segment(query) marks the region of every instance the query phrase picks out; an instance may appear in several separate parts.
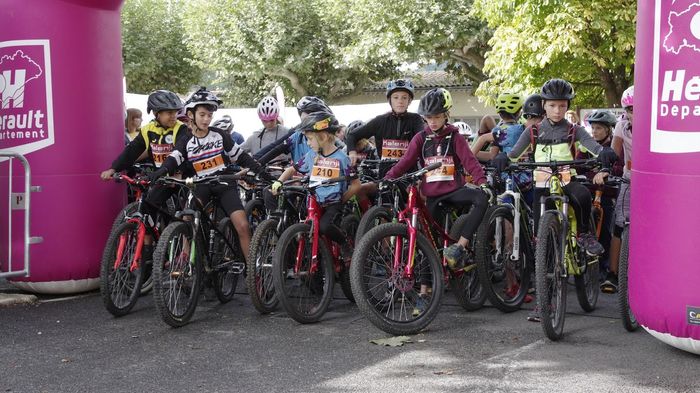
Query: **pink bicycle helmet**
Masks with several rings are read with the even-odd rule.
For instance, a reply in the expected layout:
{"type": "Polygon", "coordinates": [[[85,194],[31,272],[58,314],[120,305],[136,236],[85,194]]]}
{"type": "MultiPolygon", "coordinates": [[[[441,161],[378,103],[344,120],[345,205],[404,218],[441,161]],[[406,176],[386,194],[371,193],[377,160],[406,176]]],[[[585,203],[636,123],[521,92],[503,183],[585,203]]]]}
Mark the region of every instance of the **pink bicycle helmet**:
{"type": "Polygon", "coordinates": [[[279,115],[279,106],[276,99],[271,96],[265,96],[260,102],[257,107],[258,117],[263,121],[272,121],[277,119],[279,115]]]}
{"type": "Polygon", "coordinates": [[[632,107],[633,107],[634,86],[631,86],[625,90],[622,95],[621,100],[621,104],[623,108],[632,107]]]}

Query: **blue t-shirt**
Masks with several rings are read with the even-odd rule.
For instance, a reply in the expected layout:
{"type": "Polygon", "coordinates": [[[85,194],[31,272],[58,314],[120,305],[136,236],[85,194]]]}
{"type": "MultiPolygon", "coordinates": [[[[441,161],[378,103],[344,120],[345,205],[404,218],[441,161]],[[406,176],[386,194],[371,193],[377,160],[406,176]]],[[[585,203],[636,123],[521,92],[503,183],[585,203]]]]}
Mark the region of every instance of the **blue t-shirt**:
{"type": "MultiPolygon", "coordinates": [[[[325,156],[310,149],[295,165],[298,172],[310,175],[310,185],[326,179],[342,176],[351,176],[350,158],[341,149],[337,148],[332,154],[325,156]]],[[[348,185],[348,181],[342,181],[322,187],[316,188],[317,201],[322,204],[328,204],[342,201],[343,194],[347,191],[348,185]]]]}
{"type": "MultiPolygon", "coordinates": [[[[504,123],[495,128],[492,132],[494,143],[502,152],[509,153],[513,148],[523,132],[525,131],[525,126],[521,124],[506,124],[504,123]]],[[[523,192],[531,187],[532,181],[532,176],[529,170],[515,173],[514,180],[518,187],[523,192]]],[[[504,180],[509,176],[507,173],[502,173],[501,176],[504,180]]]]}
{"type": "Polygon", "coordinates": [[[502,124],[492,130],[492,133],[495,146],[499,147],[502,152],[509,153],[515,145],[525,128],[523,124],[502,124]]]}
{"type": "Polygon", "coordinates": [[[293,162],[298,162],[303,159],[308,152],[312,151],[307,142],[305,135],[299,131],[295,131],[285,142],[293,162]]]}

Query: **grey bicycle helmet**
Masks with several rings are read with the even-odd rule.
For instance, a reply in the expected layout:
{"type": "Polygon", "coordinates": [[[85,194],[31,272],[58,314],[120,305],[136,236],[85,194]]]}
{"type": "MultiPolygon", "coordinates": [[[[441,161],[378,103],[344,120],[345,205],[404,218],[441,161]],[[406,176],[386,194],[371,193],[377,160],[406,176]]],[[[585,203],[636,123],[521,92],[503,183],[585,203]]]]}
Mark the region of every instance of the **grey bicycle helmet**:
{"type": "Polygon", "coordinates": [[[404,91],[408,93],[411,99],[415,98],[414,97],[414,92],[415,88],[413,83],[409,80],[405,79],[398,79],[391,81],[387,84],[386,91],[386,95],[387,99],[390,98],[391,94],[397,91],[404,91]]]}
{"type": "Polygon", "coordinates": [[[183,104],[180,98],[173,92],[166,90],[157,90],[148,95],[147,106],[147,112],[155,114],[161,111],[168,110],[175,110],[179,111],[183,108],[183,104]]]}
{"type": "Polygon", "coordinates": [[[586,118],[587,122],[591,124],[594,123],[601,123],[606,125],[612,128],[614,128],[617,122],[617,120],[613,113],[609,111],[605,110],[595,110],[590,112],[586,118]]]}

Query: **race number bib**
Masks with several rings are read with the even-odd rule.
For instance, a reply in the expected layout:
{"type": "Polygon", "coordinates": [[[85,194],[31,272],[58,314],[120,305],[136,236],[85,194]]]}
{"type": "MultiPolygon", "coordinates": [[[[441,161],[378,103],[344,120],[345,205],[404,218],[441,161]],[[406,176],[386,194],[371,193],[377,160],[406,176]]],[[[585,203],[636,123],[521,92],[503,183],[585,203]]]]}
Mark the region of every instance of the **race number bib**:
{"type": "Polygon", "coordinates": [[[169,156],[173,149],[173,144],[161,144],[151,143],[150,146],[152,156],[154,163],[157,168],[160,168],[164,161],[169,156]]]}
{"type": "Polygon", "coordinates": [[[334,158],[318,157],[312,169],[312,172],[310,178],[310,182],[318,182],[341,176],[340,175],[340,161],[334,158]]]}
{"type": "MultiPolygon", "coordinates": [[[[552,176],[550,168],[543,167],[539,167],[533,171],[536,188],[548,188],[550,184],[550,180],[552,176]]],[[[562,186],[567,185],[571,180],[571,172],[569,167],[566,166],[561,168],[559,172],[561,176],[561,182],[562,186]]]]}
{"type": "Polygon", "coordinates": [[[425,160],[426,167],[438,162],[442,162],[442,166],[425,174],[427,183],[432,183],[430,182],[449,181],[454,180],[455,168],[454,162],[452,156],[439,157],[435,156],[434,157],[430,157],[425,160]]]}
{"type": "Polygon", "coordinates": [[[399,159],[403,157],[407,150],[409,145],[409,141],[389,139],[384,139],[382,142],[381,160],[394,159],[399,159]]]}
{"type": "Polygon", "coordinates": [[[198,176],[204,176],[215,172],[224,168],[225,166],[223,157],[219,154],[212,157],[192,162],[193,167],[196,172],[198,176]]]}

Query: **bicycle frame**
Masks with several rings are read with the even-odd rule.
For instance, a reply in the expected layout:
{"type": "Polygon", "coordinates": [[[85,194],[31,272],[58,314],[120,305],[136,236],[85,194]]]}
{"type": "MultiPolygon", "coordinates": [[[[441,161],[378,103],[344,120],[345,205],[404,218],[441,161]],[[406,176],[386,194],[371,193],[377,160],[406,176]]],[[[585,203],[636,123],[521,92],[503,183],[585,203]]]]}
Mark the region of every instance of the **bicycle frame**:
{"type": "MultiPolygon", "coordinates": [[[[408,248],[408,262],[403,269],[403,274],[409,281],[414,279],[413,267],[415,260],[415,250],[417,237],[420,224],[424,229],[423,231],[430,240],[433,246],[437,248],[437,244],[436,239],[432,236],[431,229],[437,230],[438,236],[443,240],[442,244],[443,248],[447,248],[451,242],[457,241],[451,238],[448,233],[449,229],[441,227],[432,216],[426,214],[427,208],[422,198],[420,198],[417,186],[411,183],[408,190],[408,200],[405,209],[398,212],[398,222],[406,224],[408,231],[408,248]]],[[[401,264],[402,246],[402,242],[396,242],[394,253],[393,270],[397,272],[401,264]]],[[[449,280],[449,275],[448,270],[443,268],[447,265],[446,257],[442,256],[443,271],[445,275],[445,280],[449,280]]],[[[448,225],[448,220],[446,220],[445,227],[448,225]]]]}
{"type": "MultiPolygon", "coordinates": [[[[505,191],[497,196],[498,205],[507,206],[513,211],[513,245],[510,257],[511,262],[519,259],[520,251],[520,231],[524,209],[527,209],[527,205],[522,203],[522,195],[514,184],[511,175],[506,180],[506,184],[505,191]],[[507,200],[511,198],[513,202],[512,203],[507,200]]],[[[496,221],[495,233],[501,233],[501,228],[502,222],[500,219],[496,221]]],[[[502,248],[500,236],[496,236],[496,250],[501,250],[502,248]]],[[[526,231],[530,229],[525,225],[526,231]]]]}
{"type": "MultiPolygon", "coordinates": [[[[156,242],[159,237],[159,232],[155,225],[146,225],[146,220],[153,221],[149,216],[145,216],[139,212],[142,204],[147,194],[147,181],[133,179],[127,175],[119,174],[114,179],[126,181],[131,187],[138,191],[138,196],[137,212],[125,222],[137,224],[137,240],[136,249],[132,260],[129,269],[132,272],[140,266],[144,241],[147,232],[155,238],[156,242]]],[[[114,270],[118,269],[119,262],[123,256],[125,244],[127,240],[125,234],[122,234],[119,240],[116,257],[114,264],[114,270]]]]}

